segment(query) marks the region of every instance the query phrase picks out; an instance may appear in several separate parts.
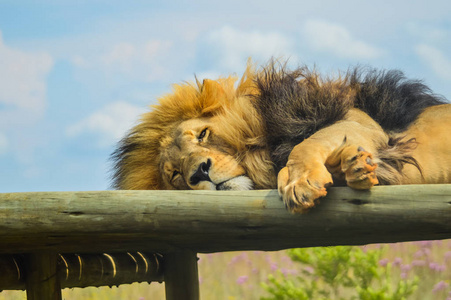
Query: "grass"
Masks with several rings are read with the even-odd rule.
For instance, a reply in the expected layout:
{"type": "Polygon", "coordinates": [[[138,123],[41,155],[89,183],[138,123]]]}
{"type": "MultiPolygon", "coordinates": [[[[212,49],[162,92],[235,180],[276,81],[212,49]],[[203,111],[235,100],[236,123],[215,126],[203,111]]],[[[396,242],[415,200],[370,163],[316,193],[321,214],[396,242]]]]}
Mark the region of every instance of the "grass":
{"type": "MultiPolygon", "coordinates": [[[[268,296],[267,292],[262,288],[261,283],[266,282],[269,274],[276,276],[296,276],[301,274],[302,265],[291,261],[285,251],[273,252],[262,252],[236,252],[209,254],[201,254],[199,262],[200,290],[202,299],[232,300],[237,299],[258,299],[262,296],[268,296]]],[[[394,278],[408,279],[419,278],[418,290],[409,299],[418,300],[451,300],[451,240],[438,241],[418,242],[363,246],[365,248],[382,247],[384,252],[383,257],[379,263],[381,268],[390,263],[394,278]]],[[[70,300],[78,299],[89,300],[124,299],[137,300],[164,299],[164,284],[154,283],[150,284],[144,283],[136,284],[122,285],[118,287],[85,288],[63,289],[63,299],[70,300]]],[[[25,292],[19,291],[2,291],[0,295],[0,300],[13,300],[26,299],[25,292]]]]}

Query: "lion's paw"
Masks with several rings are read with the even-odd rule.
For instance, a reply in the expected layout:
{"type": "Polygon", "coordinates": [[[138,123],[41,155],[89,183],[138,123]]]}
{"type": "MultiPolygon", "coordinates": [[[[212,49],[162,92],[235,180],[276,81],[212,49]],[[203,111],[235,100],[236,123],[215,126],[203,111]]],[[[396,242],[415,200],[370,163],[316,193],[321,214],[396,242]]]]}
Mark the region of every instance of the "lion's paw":
{"type": "Polygon", "coordinates": [[[319,198],[326,196],[327,192],[326,187],[332,184],[332,177],[325,167],[321,167],[320,169],[314,169],[310,171],[301,172],[293,167],[285,167],[279,172],[278,179],[278,191],[287,209],[293,213],[302,213],[307,211],[317,203],[319,198]]]}
{"type": "Polygon", "coordinates": [[[372,154],[366,151],[361,147],[354,146],[350,146],[343,150],[341,167],[344,174],[348,186],[355,189],[369,189],[374,185],[378,184],[378,180],[376,174],[377,164],[373,160],[372,154]]]}

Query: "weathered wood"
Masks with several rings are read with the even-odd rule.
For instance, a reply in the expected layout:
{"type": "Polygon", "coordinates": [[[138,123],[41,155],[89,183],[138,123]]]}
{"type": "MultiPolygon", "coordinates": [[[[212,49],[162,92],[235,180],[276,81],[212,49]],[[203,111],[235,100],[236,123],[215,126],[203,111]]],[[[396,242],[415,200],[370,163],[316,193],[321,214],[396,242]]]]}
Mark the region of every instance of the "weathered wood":
{"type": "Polygon", "coordinates": [[[138,252],[128,253],[121,253],[83,254],[68,254],[60,255],[61,269],[61,283],[63,287],[109,286],[117,285],[136,282],[149,282],[154,281],[163,282],[163,274],[161,268],[161,256],[157,254],[149,254],[138,252]]]}
{"type": "Polygon", "coordinates": [[[197,259],[196,253],[188,250],[189,251],[184,251],[165,255],[165,259],[164,274],[165,282],[166,300],[177,300],[181,299],[188,300],[199,300],[199,285],[197,259]]]}
{"type": "MultiPolygon", "coordinates": [[[[75,254],[58,254],[57,258],[58,262],[58,270],[59,280],[62,288],[66,288],[96,286],[110,286],[138,282],[149,282],[153,281],[162,282],[163,280],[162,256],[158,254],[135,252],[129,253],[75,254]]],[[[22,290],[26,289],[26,281],[25,283],[27,260],[27,255],[12,255],[4,254],[0,256],[0,290],[22,290]]]]}
{"type": "Polygon", "coordinates": [[[57,253],[44,252],[46,253],[36,253],[28,254],[26,258],[26,280],[27,300],[40,300],[44,299],[53,300],[62,300],[61,291],[61,287],[58,274],[57,257],[57,253]]]}
{"type": "Polygon", "coordinates": [[[372,243],[451,238],[451,185],[408,185],[404,186],[376,186],[370,191],[357,191],[347,188],[329,188],[329,194],[318,207],[303,215],[293,215],[287,212],[275,191],[262,190],[258,191],[127,191],[18,193],[0,194],[0,253],[24,253],[43,250],[64,253],[148,251],[162,253],[175,252],[181,249],[189,249],[195,252],[210,252],[240,250],[275,250],[298,247],[341,245],[355,245],[372,243]]]}
{"type": "Polygon", "coordinates": [[[24,257],[23,255],[0,255],[0,290],[25,290],[26,284],[25,280],[26,272],[24,257]]]}

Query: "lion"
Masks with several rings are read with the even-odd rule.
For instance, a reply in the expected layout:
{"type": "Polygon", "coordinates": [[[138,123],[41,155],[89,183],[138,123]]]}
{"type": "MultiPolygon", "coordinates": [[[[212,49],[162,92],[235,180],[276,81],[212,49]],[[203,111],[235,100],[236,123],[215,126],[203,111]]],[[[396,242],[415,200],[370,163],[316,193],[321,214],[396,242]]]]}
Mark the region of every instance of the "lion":
{"type": "Polygon", "coordinates": [[[190,189],[221,190],[277,189],[287,209],[294,213],[303,213],[315,206],[326,194],[329,186],[348,186],[354,189],[366,190],[378,184],[382,185],[451,183],[451,106],[444,97],[435,94],[421,81],[407,79],[401,71],[357,67],[340,74],[337,78],[322,77],[316,70],[303,66],[290,70],[282,63],[272,61],[259,69],[249,62],[242,77],[231,76],[174,85],[172,93],[162,96],[120,142],[112,157],[114,163],[113,184],[116,189],[147,190],[161,189],[170,190],[186,190],[190,189]]]}

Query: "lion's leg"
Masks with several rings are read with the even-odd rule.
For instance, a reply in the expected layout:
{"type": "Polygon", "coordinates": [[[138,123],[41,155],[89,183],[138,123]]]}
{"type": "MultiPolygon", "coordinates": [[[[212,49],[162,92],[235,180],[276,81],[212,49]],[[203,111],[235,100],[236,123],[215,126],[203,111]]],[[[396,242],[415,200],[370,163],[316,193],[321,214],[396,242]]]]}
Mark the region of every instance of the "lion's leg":
{"type": "Polygon", "coordinates": [[[377,166],[373,161],[372,153],[376,153],[377,144],[385,142],[389,139],[381,128],[373,122],[363,122],[359,119],[342,121],[319,131],[295,147],[290,154],[286,167],[281,170],[278,177],[278,190],[287,208],[292,212],[303,212],[314,206],[318,199],[327,194],[326,187],[333,183],[333,177],[343,177],[349,186],[360,189],[367,189],[378,183],[375,174],[377,166]]]}

